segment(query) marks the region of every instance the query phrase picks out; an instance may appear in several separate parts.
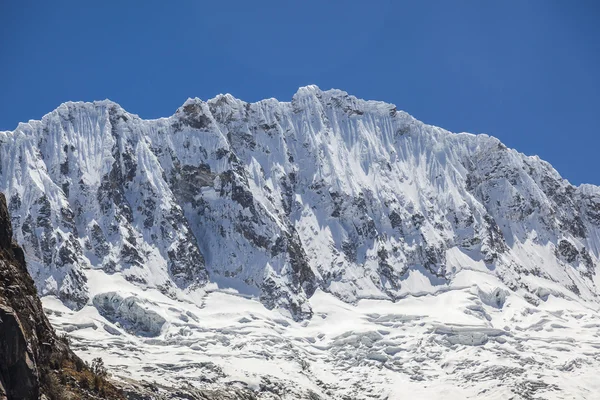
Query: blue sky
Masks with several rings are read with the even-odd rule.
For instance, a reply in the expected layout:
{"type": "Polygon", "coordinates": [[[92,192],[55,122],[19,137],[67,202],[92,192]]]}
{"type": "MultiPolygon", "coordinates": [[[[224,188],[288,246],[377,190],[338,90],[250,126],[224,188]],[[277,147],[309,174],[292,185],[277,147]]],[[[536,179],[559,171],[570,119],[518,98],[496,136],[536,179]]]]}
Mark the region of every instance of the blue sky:
{"type": "Polygon", "coordinates": [[[323,89],[339,88],[362,98],[388,101],[428,123],[451,130],[491,134],[525,154],[536,154],[553,164],[562,175],[574,183],[600,183],[598,154],[600,149],[600,4],[595,0],[562,1],[540,0],[518,1],[307,1],[118,1],[5,1],[0,1],[0,130],[13,130],[19,121],[39,118],[65,101],[109,98],[145,118],[168,116],[189,97],[210,98],[225,91],[250,102],[270,97],[288,101],[299,86],[315,83],[323,89]]]}

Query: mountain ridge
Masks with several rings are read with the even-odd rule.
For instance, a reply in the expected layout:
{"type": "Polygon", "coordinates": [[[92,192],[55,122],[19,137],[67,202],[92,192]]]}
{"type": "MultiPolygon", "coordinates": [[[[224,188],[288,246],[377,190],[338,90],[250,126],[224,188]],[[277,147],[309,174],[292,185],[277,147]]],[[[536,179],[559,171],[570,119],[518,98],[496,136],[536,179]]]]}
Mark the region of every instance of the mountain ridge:
{"type": "Polygon", "coordinates": [[[11,206],[19,241],[24,243],[39,291],[57,295],[75,309],[88,302],[85,270],[101,268],[110,274],[119,269],[130,279],[147,286],[148,276],[162,276],[153,285],[172,295],[181,290],[190,292],[211,282],[259,297],[270,307],[281,306],[297,318],[311,317],[305,301],[318,286],[351,303],[359,298],[395,298],[403,294],[398,282],[410,287],[411,271],[434,286],[448,284],[460,262],[448,263],[448,258],[470,257],[469,262],[500,274],[517,290],[537,293],[533,283],[521,284],[521,269],[554,281],[589,300],[597,296],[595,273],[598,262],[598,187],[591,185],[572,186],[545,161],[506,148],[498,139],[487,135],[457,134],[420,122],[389,103],[361,100],[335,89],[324,91],[313,85],[300,88],[289,103],[270,99],[248,104],[227,94],[205,101],[190,98],[169,117],[145,121],[111,101],[66,102],[40,120],[21,124],[15,131],[0,133],[4,172],[16,164],[18,169],[0,173],[11,206]],[[557,259],[553,273],[522,265],[512,246],[525,243],[532,231],[541,228],[543,240],[555,246],[543,252],[564,251],[577,256],[557,259]],[[85,206],[118,219],[116,224],[86,214],[85,206]],[[14,180],[18,176],[31,182],[27,188],[14,180]],[[555,234],[557,229],[568,231],[564,239],[555,234]],[[326,205],[324,210],[310,211],[318,203],[326,205]],[[226,231],[217,218],[230,222],[226,231]],[[229,210],[222,214],[214,208],[223,206],[229,210]],[[149,262],[162,265],[148,271],[149,262]],[[220,229],[221,239],[210,234],[220,229]],[[330,266],[321,264],[324,253],[330,266]],[[575,273],[565,265],[575,263],[575,273]],[[231,255],[219,258],[224,249],[231,255]],[[31,164],[21,162],[24,154],[31,164]],[[9,149],[22,151],[19,157],[9,149]]]}
{"type": "MultiPolygon", "coordinates": [[[[101,100],[71,100],[60,103],[56,108],[44,115],[39,119],[31,119],[26,122],[19,122],[17,126],[14,130],[0,130],[0,133],[9,133],[20,129],[21,125],[26,125],[32,123],[42,122],[45,117],[55,112],[61,107],[98,105],[101,106],[114,106],[126,113],[141,120],[148,121],[157,121],[171,118],[176,115],[178,110],[191,103],[206,103],[215,102],[222,98],[228,98],[232,100],[241,100],[230,93],[220,93],[206,100],[198,97],[188,97],[186,101],[169,116],[152,118],[143,118],[138,114],[128,111],[118,102],[108,98],[101,100]]],[[[447,130],[439,126],[430,124],[416,118],[409,113],[403,110],[396,110],[401,113],[413,119],[420,124],[432,128],[442,129],[450,134],[457,135],[482,136],[492,138],[500,141],[499,137],[483,132],[479,133],[475,133],[464,131],[456,132],[447,130]]],[[[293,97],[303,90],[314,90],[319,92],[349,94],[342,90],[333,88],[325,90],[321,90],[317,85],[311,84],[312,85],[301,86],[293,97]]],[[[392,109],[398,107],[393,103],[376,100],[367,100],[361,99],[352,95],[348,95],[356,100],[367,102],[379,103],[388,106],[392,109]]],[[[287,101],[282,101],[272,97],[248,103],[246,104],[258,104],[268,102],[287,103],[291,104],[293,100],[287,101]]],[[[545,160],[536,154],[528,154],[521,152],[515,148],[511,148],[523,156],[552,165],[551,163],[545,160]]],[[[591,183],[572,184],[568,179],[561,176],[561,178],[565,180],[575,187],[587,186],[598,187],[598,185],[591,183]]]]}
{"type": "Polygon", "coordinates": [[[189,99],[170,117],[146,121],[109,101],[64,104],[41,119],[0,134],[0,190],[6,193],[16,240],[23,246],[26,260],[50,321],[58,331],[69,334],[75,350],[88,361],[101,355],[123,387],[149,396],[170,398],[179,390],[199,396],[231,387],[231,396],[266,399],[400,398],[410,392],[416,398],[520,398],[586,396],[597,389],[599,308],[600,188],[592,185],[573,186],[545,161],[516,152],[489,135],[456,134],[421,122],[387,103],[360,100],[342,91],[302,87],[289,103],[270,99],[251,104],[224,94],[208,101],[189,99]],[[157,385],[132,384],[131,379],[157,385]]]}
{"type": "MultiPolygon", "coordinates": [[[[176,115],[177,111],[181,109],[186,105],[192,103],[206,103],[215,102],[222,98],[228,98],[232,100],[240,100],[230,93],[220,93],[206,100],[196,97],[188,97],[186,101],[169,116],[152,118],[143,118],[138,114],[128,111],[118,102],[108,98],[101,100],[96,100],[88,101],[84,100],[74,101],[66,101],[61,103],[51,111],[44,115],[39,119],[31,119],[26,122],[20,122],[14,130],[0,130],[0,133],[7,134],[19,130],[22,125],[26,125],[32,123],[42,122],[45,117],[55,112],[61,107],[98,105],[99,106],[114,106],[126,113],[141,120],[148,121],[158,121],[171,118],[176,115]]],[[[396,110],[401,113],[413,119],[418,123],[427,127],[441,129],[450,134],[487,137],[501,141],[497,136],[483,132],[479,133],[475,133],[464,131],[456,132],[448,130],[436,125],[430,124],[416,118],[409,113],[403,110],[396,110]]],[[[338,92],[342,94],[349,94],[340,89],[333,89],[322,90],[316,85],[301,86],[294,96],[303,89],[311,89],[327,93],[331,93],[338,92]]],[[[536,154],[527,154],[522,152],[515,148],[510,148],[525,157],[534,159],[536,161],[546,163],[551,166],[553,165],[536,154]]],[[[364,100],[352,95],[348,96],[360,101],[378,103],[388,106],[392,109],[398,107],[393,103],[376,100],[364,100]]],[[[288,101],[281,101],[274,97],[271,97],[246,104],[258,104],[268,102],[286,103],[291,104],[292,100],[288,101]]],[[[578,184],[571,183],[568,179],[561,176],[561,179],[565,180],[571,185],[578,188],[584,186],[599,187],[597,184],[583,182],[578,184]]]]}

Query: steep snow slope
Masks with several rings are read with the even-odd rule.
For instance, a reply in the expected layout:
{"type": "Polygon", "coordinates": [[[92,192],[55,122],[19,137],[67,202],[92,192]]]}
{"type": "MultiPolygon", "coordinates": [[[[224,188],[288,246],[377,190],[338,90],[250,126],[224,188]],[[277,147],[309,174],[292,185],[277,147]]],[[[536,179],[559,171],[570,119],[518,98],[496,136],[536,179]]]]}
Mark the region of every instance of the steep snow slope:
{"type": "Polygon", "coordinates": [[[506,148],[497,139],[484,135],[454,134],[421,123],[386,103],[359,100],[339,90],[323,91],[313,86],[301,88],[289,104],[270,99],[249,105],[226,94],[206,102],[191,98],[170,118],[145,121],[110,102],[66,103],[39,121],[31,121],[1,135],[1,189],[8,193],[18,240],[25,245],[31,269],[42,294],[56,294],[72,308],[81,308],[88,300],[85,270],[101,269],[107,273],[119,273],[143,286],[159,288],[175,297],[178,289],[193,291],[210,280],[244,294],[259,295],[267,306],[284,306],[297,318],[311,316],[306,299],[318,287],[348,302],[363,298],[398,298],[418,287],[423,279],[433,286],[448,283],[462,268],[492,272],[514,290],[524,290],[538,297],[549,291],[593,301],[597,295],[596,272],[600,247],[600,189],[593,186],[572,187],[547,163],[506,148]]]}
{"type": "MultiPolygon", "coordinates": [[[[172,117],[145,121],[109,101],[64,104],[40,120],[22,124],[14,131],[0,133],[0,190],[7,193],[17,239],[25,248],[29,267],[42,296],[55,296],[72,311],[62,311],[76,320],[89,312],[98,313],[110,329],[123,329],[127,337],[151,337],[164,345],[173,328],[171,313],[153,306],[154,296],[161,296],[160,304],[201,306],[207,297],[239,298],[231,295],[215,294],[215,290],[243,296],[243,307],[260,307],[267,314],[293,317],[291,324],[314,324],[319,302],[334,296],[361,316],[361,305],[380,300],[379,307],[391,307],[392,301],[430,294],[463,293],[467,302],[474,293],[480,299],[463,310],[487,320],[489,306],[505,319],[503,304],[511,298],[525,300],[520,311],[542,307],[549,301],[566,302],[575,309],[598,310],[597,270],[600,256],[600,188],[591,185],[571,186],[545,161],[518,153],[488,135],[455,134],[422,123],[387,103],[359,100],[339,90],[322,91],[311,85],[300,89],[289,103],[272,99],[250,104],[223,94],[207,102],[190,98],[172,117]],[[482,288],[489,279],[495,282],[491,288],[482,288]]],[[[482,343],[488,333],[480,330],[476,334],[456,333],[450,341],[482,343]]],[[[427,330],[440,321],[433,317],[427,330]]],[[[268,352],[269,344],[256,344],[268,352]]]]}

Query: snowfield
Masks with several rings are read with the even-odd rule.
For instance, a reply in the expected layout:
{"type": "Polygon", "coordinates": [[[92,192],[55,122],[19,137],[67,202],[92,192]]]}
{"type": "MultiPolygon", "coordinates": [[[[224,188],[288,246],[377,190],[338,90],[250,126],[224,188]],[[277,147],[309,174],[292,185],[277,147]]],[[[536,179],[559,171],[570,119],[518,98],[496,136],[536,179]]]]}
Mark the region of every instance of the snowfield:
{"type": "MultiPolygon", "coordinates": [[[[315,315],[309,321],[297,322],[275,310],[269,310],[256,300],[218,290],[204,292],[176,301],[154,290],[143,291],[124,280],[107,279],[101,272],[91,275],[92,293],[116,287],[125,295],[144,299],[148,313],[159,313],[166,321],[158,337],[130,334],[125,323],[107,321],[92,304],[76,312],[65,307],[56,298],[46,297],[44,303],[53,324],[58,330],[68,332],[77,353],[87,360],[101,355],[115,376],[154,382],[171,387],[228,387],[232,385],[253,390],[260,399],[403,399],[595,399],[600,390],[597,374],[600,369],[600,314],[574,299],[558,298],[551,295],[537,307],[510,293],[499,306],[495,303],[497,290],[509,290],[492,275],[464,270],[458,277],[458,281],[478,283],[445,287],[432,294],[408,295],[395,303],[385,300],[362,300],[353,306],[319,290],[309,299],[315,315]]],[[[143,318],[134,310],[129,318],[143,318]]]]}
{"type": "Polygon", "coordinates": [[[53,326],[71,336],[75,348],[85,359],[102,356],[116,377],[164,384],[163,399],[174,395],[165,388],[239,388],[265,399],[596,399],[599,392],[600,322],[599,318],[600,188],[592,185],[573,186],[545,161],[513,151],[489,135],[456,134],[422,123],[389,103],[360,100],[343,91],[301,87],[289,103],[270,99],[251,104],[224,94],[207,101],[189,99],[171,117],[145,121],[110,101],[65,103],[38,121],[23,122],[13,132],[0,132],[0,190],[6,194],[17,241],[24,247],[28,265],[53,326]]]}

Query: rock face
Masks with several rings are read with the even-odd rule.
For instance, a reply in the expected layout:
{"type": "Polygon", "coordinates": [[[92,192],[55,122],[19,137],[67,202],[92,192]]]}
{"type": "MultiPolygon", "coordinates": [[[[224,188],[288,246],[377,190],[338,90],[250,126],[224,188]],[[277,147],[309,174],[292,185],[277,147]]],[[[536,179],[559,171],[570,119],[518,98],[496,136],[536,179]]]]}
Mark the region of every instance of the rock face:
{"type": "Polygon", "coordinates": [[[0,357],[2,360],[2,366],[0,366],[0,398],[36,398],[39,391],[38,371],[33,360],[33,355],[27,344],[24,330],[20,322],[13,309],[6,306],[0,305],[0,343],[2,347],[0,350],[0,357]]]}
{"type": "Polygon", "coordinates": [[[109,101],[64,104],[40,120],[19,125],[15,131],[0,133],[0,189],[7,193],[17,241],[24,246],[29,268],[41,295],[56,295],[68,306],[77,310],[90,301],[87,278],[91,269],[120,275],[144,288],[158,288],[164,293],[193,292],[209,282],[260,298],[267,307],[287,309],[296,320],[312,317],[307,299],[319,288],[351,303],[362,298],[397,299],[413,291],[424,278],[431,285],[446,285],[464,268],[487,271],[499,277],[510,289],[543,297],[546,281],[554,292],[596,302],[600,251],[600,188],[591,185],[571,186],[547,162],[520,154],[487,135],[455,134],[422,123],[387,103],[359,100],[340,90],[323,91],[311,85],[300,89],[289,103],[270,99],[251,104],[224,94],[208,101],[189,99],[172,117],[145,121],[109,101]]]}
{"type": "Polygon", "coordinates": [[[38,399],[40,391],[40,374],[36,361],[41,358],[42,340],[47,340],[52,330],[42,311],[41,305],[37,299],[35,289],[27,273],[23,259],[23,252],[12,240],[12,230],[4,196],[0,194],[0,271],[2,282],[0,286],[0,361],[0,398],[38,399]],[[24,326],[14,309],[22,311],[24,326]],[[36,339],[35,347],[28,342],[32,336],[36,339]],[[30,316],[37,319],[33,325],[30,316]],[[37,338],[38,332],[45,336],[37,338]]]}

